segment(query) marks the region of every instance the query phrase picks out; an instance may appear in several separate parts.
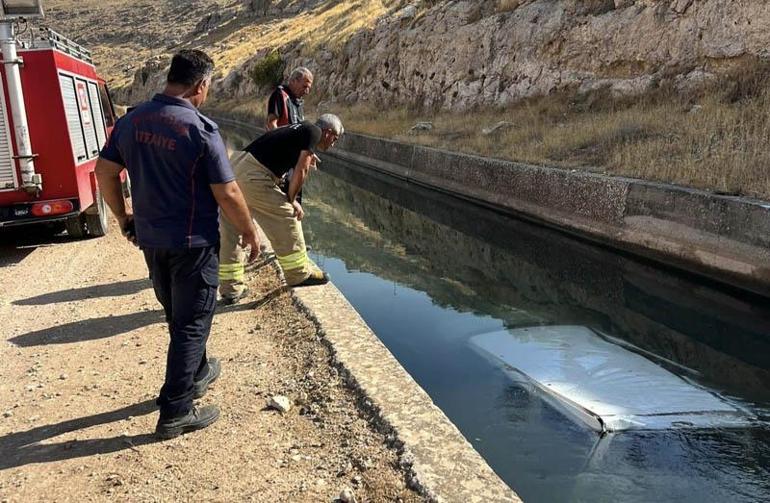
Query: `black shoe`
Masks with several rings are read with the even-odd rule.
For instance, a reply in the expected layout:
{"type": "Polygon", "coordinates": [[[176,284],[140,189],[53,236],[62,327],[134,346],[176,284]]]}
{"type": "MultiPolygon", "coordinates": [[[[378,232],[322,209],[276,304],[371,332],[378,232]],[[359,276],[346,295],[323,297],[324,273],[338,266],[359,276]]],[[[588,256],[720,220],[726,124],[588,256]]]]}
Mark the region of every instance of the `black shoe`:
{"type": "Polygon", "coordinates": [[[217,380],[221,372],[221,363],[219,359],[213,357],[208,359],[209,370],[206,376],[204,376],[201,380],[193,382],[194,391],[193,398],[198,399],[204,396],[210,384],[217,380]]]}
{"type": "Polygon", "coordinates": [[[220,300],[221,305],[231,305],[235,304],[245,297],[249,292],[249,288],[245,287],[242,292],[236,295],[231,296],[227,296],[223,295],[220,300]]]}
{"type": "Polygon", "coordinates": [[[320,271],[311,273],[311,275],[302,282],[296,285],[292,285],[295,287],[309,286],[322,285],[328,283],[330,279],[327,273],[320,271]]]}
{"type": "Polygon", "coordinates": [[[213,423],[219,418],[220,412],[218,407],[214,405],[199,407],[193,407],[186,415],[174,418],[166,419],[160,419],[157,424],[155,432],[156,436],[162,439],[172,439],[184,433],[190,432],[202,429],[207,427],[213,423]]]}

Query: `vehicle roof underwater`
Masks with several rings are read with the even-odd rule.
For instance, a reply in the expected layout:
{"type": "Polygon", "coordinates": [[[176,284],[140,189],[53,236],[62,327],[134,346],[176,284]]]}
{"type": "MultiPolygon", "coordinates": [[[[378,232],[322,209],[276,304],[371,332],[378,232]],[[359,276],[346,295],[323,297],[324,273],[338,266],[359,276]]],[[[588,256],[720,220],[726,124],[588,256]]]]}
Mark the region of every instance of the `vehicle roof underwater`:
{"type": "Polygon", "coordinates": [[[627,343],[619,345],[615,339],[601,335],[590,328],[579,326],[539,326],[506,330],[478,335],[470,339],[472,347],[487,357],[504,363],[507,372],[517,378],[523,378],[543,392],[544,398],[571,417],[583,422],[599,433],[633,430],[659,430],[679,428],[735,428],[751,426],[756,418],[749,412],[725,399],[717,393],[672,372],[643,356],[644,352],[627,343]]]}

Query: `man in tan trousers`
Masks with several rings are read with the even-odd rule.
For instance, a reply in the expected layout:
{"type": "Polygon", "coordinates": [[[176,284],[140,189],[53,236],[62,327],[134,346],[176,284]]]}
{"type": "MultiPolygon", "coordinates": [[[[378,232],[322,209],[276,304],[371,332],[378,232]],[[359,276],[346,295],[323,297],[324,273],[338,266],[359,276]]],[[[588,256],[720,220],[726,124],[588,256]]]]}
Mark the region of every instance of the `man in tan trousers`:
{"type": "MultiPolygon", "coordinates": [[[[297,196],[311,169],[316,168],[316,150],[325,151],[331,147],[345,131],[339,118],[332,114],[323,114],[315,124],[304,122],[268,131],[232,157],[231,164],[250,210],[271,243],[288,285],[293,286],[317,285],[328,282],[328,276],[317,267],[308,257],[301,224],[304,212],[297,196]],[[290,169],[294,170],[286,193],[280,188],[281,178],[290,169]]],[[[236,303],[245,294],[243,252],[240,248],[238,233],[226,219],[222,219],[219,279],[222,301],[226,304],[236,303]]]]}

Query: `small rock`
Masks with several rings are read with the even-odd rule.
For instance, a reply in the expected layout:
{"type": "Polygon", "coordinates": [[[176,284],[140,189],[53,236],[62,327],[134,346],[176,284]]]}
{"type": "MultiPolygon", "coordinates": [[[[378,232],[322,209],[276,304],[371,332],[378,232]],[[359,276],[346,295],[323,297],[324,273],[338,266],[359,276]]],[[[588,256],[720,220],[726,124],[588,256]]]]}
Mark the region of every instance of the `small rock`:
{"type": "Polygon", "coordinates": [[[140,366],[141,365],[147,364],[147,360],[145,359],[141,359],[139,362],[140,366]]]}
{"type": "Polygon", "coordinates": [[[285,396],[280,395],[272,396],[268,402],[268,407],[272,408],[284,413],[290,410],[291,406],[291,401],[285,396]]]}
{"type": "Polygon", "coordinates": [[[352,477],[352,482],[356,485],[361,485],[362,481],[362,477],[359,475],[354,475],[356,476],[352,477]]]}
{"type": "Polygon", "coordinates": [[[482,134],[489,135],[513,128],[514,124],[508,121],[501,121],[490,127],[484,128],[482,130],[482,134]]]}
{"type": "Polygon", "coordinates": [[[111,483],[111,485],[116,486],[120,486],[124,483],[120,476],[117,474],[110,474],[106,479],[106,481],[111,483]]]}
{"type": "Polygon", "coordinates": [[[60,381],[61,380],[66,380],[68,378],[67,374],[64,374],[64,373],[59,376],[60,381]]]}
{"type": "Polygon", "coordinates": [[[3,417],[8,418],[13,416],[13,412],[9,410],[8,410],[3,413],[3,417]]]}
{"type": "Polygon", "coordinates": [[[411,20],[415,18],[417,14],[417,7],[414,5],[408,5],[396,13],[397,18],[402,21],[406,21],[411,20]]]}
{"type": "Polygon", "coordinates": [[[410,128],[409,132],[429,131],[433,129],[433,123],[431,122],[417,122],[415,125],[410,128]]]}
{"type": "Polygon", "coordinates": [[[341,492],[339,496],[339,500],[344,503],[358,503],[352,490],[348,488],[344,488],[341,492]]]}
{"type": "Polygon", "coordinates": [[[326,481],[323,479],[317,479],[315,483],[318,486],[324,486],[326,485],[326,481]]]}

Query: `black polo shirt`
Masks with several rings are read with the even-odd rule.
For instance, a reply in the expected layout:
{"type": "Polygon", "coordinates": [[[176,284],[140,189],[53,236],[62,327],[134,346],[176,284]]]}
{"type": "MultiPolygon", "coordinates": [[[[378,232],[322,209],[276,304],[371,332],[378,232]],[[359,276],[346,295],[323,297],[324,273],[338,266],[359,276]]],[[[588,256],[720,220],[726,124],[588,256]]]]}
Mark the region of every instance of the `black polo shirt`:
{"type": "Polygon", "coordinates": [[[304,119],[303,100],[294,96],[291,91],[288,85],[279,85],[271,95],[268,102],[268,114],[272,114],[278,118],[277,123],[278,127],[301,123],[304,119]]]}
{"type": "Polygon", "coordinates": [[[301,122],[303,123],[278,128],[265,133],[243,149],[266,167],[276,176],[280,178],[288,171],[295,167],[302,151],[307,150],[313,152],[322,135],[322,130],[309,122],[301,122]]]}

